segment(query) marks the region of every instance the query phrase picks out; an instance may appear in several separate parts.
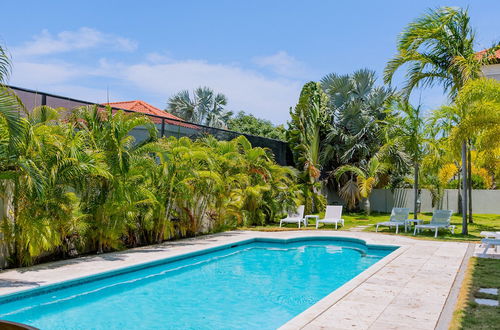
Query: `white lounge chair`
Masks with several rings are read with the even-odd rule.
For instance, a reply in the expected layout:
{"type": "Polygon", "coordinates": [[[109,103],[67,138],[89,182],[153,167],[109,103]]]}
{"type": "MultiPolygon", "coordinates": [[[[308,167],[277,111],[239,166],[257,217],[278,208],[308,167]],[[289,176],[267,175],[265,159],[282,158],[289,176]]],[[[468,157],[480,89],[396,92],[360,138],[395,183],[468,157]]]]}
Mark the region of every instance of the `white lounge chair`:
{"type": "Polygon", "coordinates": [[[399,226],[404,226],[406,232],[407,228],[407,222],[410,210],[408,209],[410,208],[393,208],[391,214],[389,221],[381,222],[377,223],[376,226],[376,232],[378,232],[378,227],[381,226],[396,227],[396,234],[397,234],[399,230],[399,226]]]}
{"type": "Polygon", "coordinates": [[[297,223],[299,228],[300,228],[301,224],[304,220],[304,210],[305,206],[304,205],[300,205],[295,213],[289,213],[287,218],[281,219],[280,222],[280,227],[281,227],[283,223],[297,223]]]}
{"type": "Polygon", "coordinates": [[[484,251],[482,252],[481,256],[485,257],[489,248],[495,248],[495,251],[498,251],[497,250],[500,245],[500,238],[490,239],[492,238],[486,238],[481,240],[482,243],[485,247],[484,251]]]}
{"type": "Polygon", "coordinates": [[[335,224],[335,230],[336,228],[337,230],[339,222],[343,227],[344,225],[344,219],[341,218],[342,214],[342,207],[340,204],[339,206],[327,205],[325,215],[323,219],[317,219],[316,222],[316,228],[317,230],[320,223],[327,224],[335,224]]]}
{"type": "Polygon", "coordinates": [[[498,247],[500,246],[500,232],[496,231],[498,232],[482,232],[479,234],[486,237],[481,241],[482,244],[485,248],[481,255],[482,256],[486,256],[487,252],[489,248],[495,248],[495,252],[498,251],[498,247]]]}
{"type": "Polygon", "coordinates": [[[429,224],[424,224],[416,225],[414,231],[414,235],[422,229],[430,229],[430,230],[434,229],[435,233],[435,237],[437,237],[438,231],[440,229],[449,229],[454,235],[455,226],[450,224],[452,214],[452,210],[434,210],[432,218],[429,224]]]}

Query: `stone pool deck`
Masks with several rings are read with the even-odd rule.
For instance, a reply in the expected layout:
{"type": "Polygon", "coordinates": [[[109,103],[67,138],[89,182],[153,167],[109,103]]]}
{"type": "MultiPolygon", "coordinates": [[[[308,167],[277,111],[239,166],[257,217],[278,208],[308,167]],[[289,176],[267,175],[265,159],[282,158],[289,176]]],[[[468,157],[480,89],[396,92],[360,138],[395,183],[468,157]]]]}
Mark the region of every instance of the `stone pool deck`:
{"type": "Polygon", "coordinates": [[[361,232],[311,230],[303,231],[259,232],[255,231],[234,231],[188,239],[124,251],[55,262],[30,267],[4,271],[0,273],[0,295],[6,294],[139,264],[257,237],[284,238],[315,236],[346,237],[362,239],[369,244],[396,245],[401,247],[282,326],[281,329],[432,329],[438,327],[448,328],[442,322],[442,313],[450,313],[448,300],[458,273],[462,263],[467,254],[469,244],[465,243],[419,240],[400,236],[361,232]]]}

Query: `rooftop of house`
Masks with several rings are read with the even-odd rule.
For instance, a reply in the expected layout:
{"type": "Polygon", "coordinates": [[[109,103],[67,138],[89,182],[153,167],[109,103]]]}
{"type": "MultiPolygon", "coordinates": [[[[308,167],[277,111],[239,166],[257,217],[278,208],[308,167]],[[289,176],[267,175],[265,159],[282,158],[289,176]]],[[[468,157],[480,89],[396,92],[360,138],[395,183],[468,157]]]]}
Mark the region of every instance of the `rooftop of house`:
{"type": "MultiPolygon", "coordinates": [[[[185,122],[180,118],[168,112],[155,107],[148,103],[140,100],[134,100],[130,101],[112,102],[102,104],[104,105],[108,105],[112,107],[142,113],[148,115],[153,115],[165,118],[165,123],[179,126],[191,128],[195,128],[196,126],[185,122]],[[172,119],[174,120],[167,120],[172,119]]],[[[158,124],[162,122],[162,118],[152,117],[150,118],[154,123],[158,124]]]]}
{"type": "MultiPolygon", "coordinates": [[[[489,58],[489,63],[491,64],[495,64],[500,63],[500,49],[497,49],[489,58]]],[[[476,53],[476,56],[479,58],[484,56],[488,50],[489,49],[485,49],[481,51],[476,53]]]]}

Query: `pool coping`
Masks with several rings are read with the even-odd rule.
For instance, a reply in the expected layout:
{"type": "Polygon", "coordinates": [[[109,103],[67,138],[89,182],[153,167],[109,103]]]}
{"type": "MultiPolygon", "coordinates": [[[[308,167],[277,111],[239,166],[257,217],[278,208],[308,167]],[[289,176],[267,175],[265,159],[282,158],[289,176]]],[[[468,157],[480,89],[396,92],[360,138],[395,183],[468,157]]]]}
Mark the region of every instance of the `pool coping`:
{"type": "Polygon", "coordinates": [[[162,244],[103,254],[60,261],[19,269],[8,270],[0,272],[0,297],[21,295],[38,289],[42,290],[93,276],[104,276],[118,272],[124,268],[130,270],[157,264],[165,263],[167,259],[172,261],[226,248],[232,245],[239,245],[265,238],[273,240],[308,239],[312,237],[330,238],[363,241],[365,245],[400,247],[283,325],[280,329],[314,329],[318,328],[339,329],[434,329],[441,315],[452,286],[456,280],[459,267],[464,257],[468,244],[457,242],[418,240],[403,236],[364,232],[309,230],[307,231],[282,231],[276,232],[234,231],[168,242],[162,244]],[[438,278],[423,281],[429,275],[438,278]],[[390,288],[386,282],[391,282],[390,288]]]}

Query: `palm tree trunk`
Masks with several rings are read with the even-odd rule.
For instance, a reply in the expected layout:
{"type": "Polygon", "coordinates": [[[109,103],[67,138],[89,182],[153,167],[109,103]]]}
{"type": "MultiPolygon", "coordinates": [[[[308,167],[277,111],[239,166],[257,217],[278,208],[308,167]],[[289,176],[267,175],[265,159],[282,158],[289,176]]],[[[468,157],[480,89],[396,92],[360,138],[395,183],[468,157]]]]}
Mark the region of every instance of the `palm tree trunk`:
{"type": "Polygon", "coordinates": [[[418,207],[418,189],[419,183],[418,185],[419,175],[418,177],[419,164],[416,162],[414,162],[414,213],[414,219],[417,219],[418,207]]]}
{"type": "Polygon", "coordinates": [[[12,202],[13,204],[13,220],[12,218],[13,224],[14,236],[12,260],[14,261],[14,266],[21,266],[21,250],[20,252],[21,237],[20,233],[21,229],[18,223],[19,207],[19,186],[20,182],[17,176],[14,181],[12,202]]]}
{"type": "Polygon", "coordinates": [[[462,195],[460,186],[461,184],[461,169],[457,174],[457,181],[458,199],[458,213],[461,214],[463,213],[462,206],[462,195]]]}
{"type": "Polygon", "coordinates": [[[369,195],[368,197],[364,199],[363,204],[365,205],[363,205],[366,212],[367,216],[370,216],[371,212],[371,207],[369,199],[369,195]]]}
{"type": "Polygon", "coordinates": [[[462,174],[463,178],[462,183],[462,234],[467,236],[468,232],[467,211],[467,148],[466,141],[462,141],[462,174]]]}
{"type": "Polygon", "coordinates": [[[468,155],[468,200],[469,204],[468,208],[469,216],[468,221],[469,223],[473,223],[472,206],[472,167],[471,152],[471,148],[469,144],[468,155]]]}

